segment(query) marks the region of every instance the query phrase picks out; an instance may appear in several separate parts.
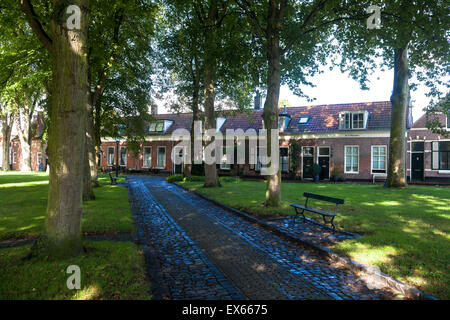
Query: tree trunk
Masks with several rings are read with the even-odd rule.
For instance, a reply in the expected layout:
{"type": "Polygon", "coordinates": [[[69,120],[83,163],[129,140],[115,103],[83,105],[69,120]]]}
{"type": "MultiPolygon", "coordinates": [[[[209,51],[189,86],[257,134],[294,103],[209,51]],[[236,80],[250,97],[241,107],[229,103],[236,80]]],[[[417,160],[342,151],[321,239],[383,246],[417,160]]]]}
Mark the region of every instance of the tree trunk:
{"type": "MultiPolygon", "coordinates": [[[[216,46],[216,32],[213,26],[208,26],[205,31],[205,48],[204,71],[204,96],[205,122],[205,129],[216,129],[216,122],[214,106],[215,94],[216,60],[215,50],[216,46]]],[[[215,159],[212,164],[205,164],[205,187],[215,187],[220,186],[218,178],[215,159]]],[[[217,5],[216,1],[212,0],[210,4],[208,19],[206,23],[211,25],[215,23],[217,18],[217,5]]],[[[215,152],[213,152],[213,156],[215,156],[215,152]]]]}
{"type": "Polygon", "coordinates": [[[86,124],[86,141],[84,161],[85,162],[83,182],[83,201],[95,200],[95,195],[93,189],[94,185],[93,180],[95,178],[96,174],[95,151],[93,135],[94,130],[93,126],[92,109],[92,102],[90,88],[88,85],[87,90],[87,96],[86,115],[87,119],[86,124]]]}
{"type": "Polygon", "coordinates": [[[408,44],[403,48],[395,49],[394,68],[394,79],[393,92],[391,98],[392,110],[389,156],[388,176],[386,183],[387,187],[406,187],[406,181],[405,156],[406,148],[406,121],[408,94],[408,80],[409,76],[408,61],[408,44]]]}
{"type": "Polygon", "coordinates": [[[21,172],[31,172],[31,134],[30,125],[32,116],[32,112],[26,107],[20,109],[17,115],[16,120],[16,125],[18,132],[19,139],[21,146],[21,172]]]}
{"type": "MultiPolygon", "coordinates": [[[[269,13],[268,34],[267,45],[268,43],[267,55],[268,65],[267,88],[267,96],[264,107],[263,116],[265,128],[267,129],[267,154],[270,158],[272,154],[271,142],[272,138],[272,134],[271,129],[278,129],[278,104],[279,100],[281,75],[280,70],[280,60],[281,54],[279,36],[279,30],[277,26],[279,22],[276,16],[276,7],[270,6],[269,13]]],[[[265,202],[266,206],[277,207],[281,205],[281,172],[279,167],[277,173],[268,176],[266,191],[266,198],[265,202]]],[[[279,141],[278,132],[276,132],[276,141],[279,141]]],[[[279,161],[279,159],[275,159],[275,161],[279,161]]]]}
{"type": "Polygon", "coordinates": [[[81,229],[83,173],[85,164],[86,116],[87,95],[86,90],[88,84],[87,77],[87,62],[86,53],[88,16],[88,0],[75,0],[71,2],[81,8],[81,29],[67,30],[66,25],[67,16],[66,11],[66,0],[53,0],[54,12],[52,22],[53,60],[53,78],[51,124],[49,130],[49,155],[50,170],[48,200],[45,227],[45,235],[42,239],[43,248],[49,256],[54,257],[76,256],[82,252],[81,229]]]}
{"type": "Polygon", "coordinates": [[[2,171],[8,171],[10,168],[10,162],[9,151],[11,134],[12,126],[11,121],[12,123],[12,115],[8,113],[4,114],[6,115],[2,115],[2,165],[1,167],[2,171]]]}

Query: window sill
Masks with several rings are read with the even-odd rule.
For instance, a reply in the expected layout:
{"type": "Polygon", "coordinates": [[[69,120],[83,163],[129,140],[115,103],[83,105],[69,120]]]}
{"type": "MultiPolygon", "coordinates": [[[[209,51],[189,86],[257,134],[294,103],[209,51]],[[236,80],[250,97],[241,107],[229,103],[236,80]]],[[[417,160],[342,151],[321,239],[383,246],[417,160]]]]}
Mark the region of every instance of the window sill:
{"type": "Polygon", "coordinates": [[[450,170],[438,170],[438,173],[441,174],[450,174],[450,170]]]}

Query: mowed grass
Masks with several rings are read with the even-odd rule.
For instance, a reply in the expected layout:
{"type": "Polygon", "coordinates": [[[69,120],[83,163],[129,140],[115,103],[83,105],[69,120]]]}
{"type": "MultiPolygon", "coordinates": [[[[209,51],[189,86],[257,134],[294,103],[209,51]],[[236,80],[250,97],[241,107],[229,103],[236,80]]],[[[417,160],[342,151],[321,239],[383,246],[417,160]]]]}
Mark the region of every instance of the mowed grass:
{"type": "Polygon", "coordinates": [[[150,299],[150,287],[147,279],[141,251],[137,251],[135,243],[127,242],[96,242],[90,241],[84,243],[87,253],[76,258],[59,261],[47,261],[34,259],[22,261],[31,246],[25,246],[8,249],[0,249],[0,299],[41,300],[93,300],[103,299],[107,300],[116,299],[150,299]],[[67,286],[67,280],[70,275],[66,273],[67,267],[73,265],[80,266],[80,290],[70,290],[67,286]]]}
{"type": "MultiPolygon", "coordinates": [[[[400,189],[387,189],[380,185],[360,184],[282,183],[282,206],[277,209],[267,208],[263,205],[266,184],[262,181],[246,181],[230,178],[221,178],[222,188],[202,188],[203,182],[199,181],[181,183],[223,203],[260,217],[264,217],[295,214],[289,203],[304,203],[303,192],[311,192],[345,199],[346,203],[341,207],[335,220],[337,227],[363,235],[356,239],[340,242],[330,249],[364,264],[380,267],[381,271],[437,297],[450,300],[450,187],[411,186],[400,189]]],[[[328,204],[313,200],[309,205],[324,209],[333,209],[328,204]]],[[[306,213],[311,218],[320,219],[320,216],[306,213]]]]}
{"type": "MultiPolygon", "coordinates": [[[[76,258],[59,261],[52,261],[41,259],[22,260],[30,250],[30,245],[0,250],[0,299],[79,299],[83,300],[98,299],[150,299],[150,284],[146,275],[143,252],[132,242],[92,241],[84,241],[86,253],[76,258]],[[81,268],[81,290],[68,290],[66,283],[70,274],[66,274],[67,266],[76,265],[81,268]]],[[[9,172],[0,174],[0,240],[15,238],[27,238],[39,235],[42,231],[45,217],[48,187],[48,175],[44,173],[25,173],[9,172]]],[[[82,229],[84,233],[110,233],[134,231],[134,226],[126,188],[122,186],[111,186],[108,175],[102,175],[99,180],[101,187],[93,189],[97,200],[83,203],[82,229]]],[[[118,182],[125,182],[123,176],[118,182]]]]}
{"type": "MultiPolygon", "coordinates": [[[[45,219],[48,189],[48,175],[44,173],[24,173],[9,172],[0,174],[0,239],[33,237],[39,235],[42,231],[45,219]]],[[[99,179],[100,187],[94,189],[96,200],[83,203],[82,228],[83,232],[92,233],[129,232],[134,230],[133,220],[128,200],[128,191],[123,186],[109,185],[110,181],[108,175],[100,175],[99,179]]],[[[122,176],[117,183],[126,182],[122,176]]]]}

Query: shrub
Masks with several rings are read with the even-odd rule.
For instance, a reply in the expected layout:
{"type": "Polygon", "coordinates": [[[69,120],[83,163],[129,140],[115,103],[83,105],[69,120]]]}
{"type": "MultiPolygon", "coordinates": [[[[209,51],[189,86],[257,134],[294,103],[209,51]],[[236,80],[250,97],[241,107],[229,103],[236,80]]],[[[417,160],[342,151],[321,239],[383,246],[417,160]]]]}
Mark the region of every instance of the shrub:
{"type": "Polygon", "coordinates": [[[204,177],[200,176],[191,176],[189,177],[184,177],[183,181],[193,182],[200,181],[200,182],[204,181],[204,177]]]}
{"type": "Polygon", "coordinates": [[[322,170],[321,166],[317,163],[314,163],[312,169],[315,176],[320,174],[321,170],[322,170]]]}
{"type": "Polygon", "coordinates": [[[332,171],[331,172],[331,176],[334,176],[339,177],[341,173],[339,169],[340,168],[334,167],[332,171]]]}
{"type": "Polygon", "coordinates": [[[175,174],[173,175],[172,175],[166,178],[166,181],[169,182],[183,181],[184,178],[183,175],[179,174],[175,174]]]}

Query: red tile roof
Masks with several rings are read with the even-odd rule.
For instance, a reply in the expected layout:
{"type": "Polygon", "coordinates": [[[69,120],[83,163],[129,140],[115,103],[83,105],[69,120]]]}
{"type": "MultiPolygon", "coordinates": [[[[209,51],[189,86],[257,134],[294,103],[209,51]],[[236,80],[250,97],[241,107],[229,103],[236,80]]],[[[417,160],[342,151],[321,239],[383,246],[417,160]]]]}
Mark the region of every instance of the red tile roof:
{"type": "MultiPolygon", "coordinates": [[[[343,130],[339,130],[339,113],[347,111],[368,111],[368,125],[365,131],[386,130],[390,130],[391,118],[391,104],[389,101],[382,102],[354,103],[350,104],[336,104],[295,107],[288,107],[285,111],[292,117],[284,134],[303,133],[338,132],[343,130]],[[311,118],[306,125],[297,125],[301,116],[307,116],[311,118]]],[[[251,110],[248,114],[244,113],[226,116],[226,121],[221,129],[224,133],[226,129],[242,129],[245,131],[248,129],[262,129],[262,110],[255,111],[251,110]]],[[[181,128],[189,130],[192,122],[192,113],[184,113],[182,114],[159,114],[155,116],[158,119],[174,120],[174,124],[169,129],[165,135],[169,135],[175,130],[181,128]]],[[[285,109],[280,107],[280,115],[285,109]]]]}

